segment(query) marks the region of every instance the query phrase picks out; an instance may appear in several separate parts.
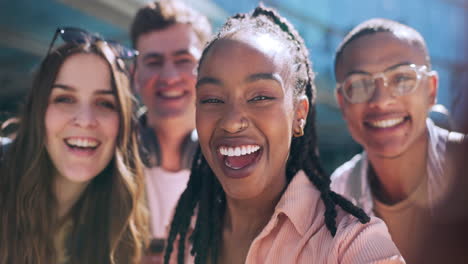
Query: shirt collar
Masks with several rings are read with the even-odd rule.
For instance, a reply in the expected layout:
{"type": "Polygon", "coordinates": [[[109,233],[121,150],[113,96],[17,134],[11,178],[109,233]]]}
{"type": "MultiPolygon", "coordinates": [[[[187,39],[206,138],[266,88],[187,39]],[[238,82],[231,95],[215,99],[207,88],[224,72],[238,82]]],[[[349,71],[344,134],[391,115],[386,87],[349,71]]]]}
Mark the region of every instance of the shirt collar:
{"type": "Polygon", "coordinates": [[[319,192],[303,171],[299,171],[293,178],[281,198],[276,207],[272,220],[276,220],[280,215],[284,214],[292,223],[300,235],[304,235],[310,229],[312,222],[321,222],[312,220],[317,217],[323,217],[323,214],[317,212],[318,201],[319,203],[321,201],[319,192]]]}

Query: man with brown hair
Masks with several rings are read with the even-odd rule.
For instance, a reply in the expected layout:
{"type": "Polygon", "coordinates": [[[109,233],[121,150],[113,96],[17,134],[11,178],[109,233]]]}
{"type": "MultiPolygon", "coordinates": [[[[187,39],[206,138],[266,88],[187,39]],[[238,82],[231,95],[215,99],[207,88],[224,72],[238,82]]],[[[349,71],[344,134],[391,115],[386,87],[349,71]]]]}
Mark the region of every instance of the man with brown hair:
{"type": "Polygon", "coordinates": [[[134,67],[133,83],[135,92],[140,98],[146,109],[140,117],[141,152],[146,166],[146,181],[148,202],[151,218],[151,230],[154,238],[150,250],[154,253],[162,252],[173,210],[181,193],[185,189],[189,176],[192,157],[198,144],[195,129],[195,94],[196,68],[204,45],[208,40],[211,34],[211,26],[207,18],[186,5],[182,2],[173,0],[161,0],[149,4],[141,8],[137,13],[131,26],[131,38],[134,48],[140,52],[134,67]]]}

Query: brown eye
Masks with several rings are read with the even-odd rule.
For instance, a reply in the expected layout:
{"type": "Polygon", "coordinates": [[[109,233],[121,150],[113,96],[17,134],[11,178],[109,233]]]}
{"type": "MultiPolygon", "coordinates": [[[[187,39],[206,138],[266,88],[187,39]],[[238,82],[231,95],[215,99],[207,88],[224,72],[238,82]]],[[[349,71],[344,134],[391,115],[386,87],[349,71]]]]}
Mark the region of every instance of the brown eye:
{"type": "Polygon", "coordinates": [[[255,102],[269,100],[273,100],[276,98],[267,96],[259,95],[261,96],[257,96],[247,101],[251,102],[255,102]]]}
{"type": "Polygon", "coordinates": [[[115,103],[111,102],[112,101],[102,100],[104,101],[100,101],[99,100],[98,105],[106,109],[111,110],[116,110],[116,107],[115,103]]]}
{"type": "Polygon", "coordinates": [[[68,96],[58,96],[53,99],[53,103],[55,103],[62,104],[60,103],[66,104],[70,104],[75,102],[75,101],[72,97],[68,96]]]}
{"type": "Polygon", "coordinates": [[[206,98],[208,99],[204,99],[200,100],[200,103],[203,104],[218,104],[223,103],[223,101],[216,98],[206,98]]]}

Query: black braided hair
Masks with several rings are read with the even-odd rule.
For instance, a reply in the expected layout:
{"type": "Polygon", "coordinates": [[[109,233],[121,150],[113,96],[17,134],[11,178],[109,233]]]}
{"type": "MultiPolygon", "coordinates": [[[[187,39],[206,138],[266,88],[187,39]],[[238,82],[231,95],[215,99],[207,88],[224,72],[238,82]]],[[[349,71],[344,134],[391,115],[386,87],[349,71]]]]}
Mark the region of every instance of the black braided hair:
{"type": "MultiPolygon", "coordinates": [[[[286,168],[287,182],[291,181],[298,171],[303,170],[309,179],[320,192],[326,208],[324,216],[326,225],[333,237],[336,232],[336,205],[358,218],[361,223],[367,223],[370,219],[363,211],[341,196],[330,190],[330,177],[324,173],[319,160],[315,127],[315,92],[314,77],[307,49],[302,39],[290,23],[275,11],[271,9],[260,6],[251,14],[238,14],[231,17],[213,39],[206,45],[199,63],[200,66],[207,53],[218,40],[226,38],[240,32],[261,32],[271,34],[277,37],[290,47],[294,68],[292,72],[295,76],[294,94],[296,97],[306,95],[310,103],[309,111],[303,136],[292,140],[290,152],[286,168]]],[[[209,257],[212,263],[216,263],[218,254],[222,231],[223,213],[225,209],[225,194],[220,184],[199,149],[195,155],[190,178],[186,189],[179,200],[171,226],[164,261],[167,264],[173,251],[173,243],[178,239],[178,264],[184,263],[185,251],[185,238],[196,208],[198,209],[195,226],[192,234],[189,239],[192,244],[191,254],[195,256],[195,264],[206,263],[209,257]]]]}

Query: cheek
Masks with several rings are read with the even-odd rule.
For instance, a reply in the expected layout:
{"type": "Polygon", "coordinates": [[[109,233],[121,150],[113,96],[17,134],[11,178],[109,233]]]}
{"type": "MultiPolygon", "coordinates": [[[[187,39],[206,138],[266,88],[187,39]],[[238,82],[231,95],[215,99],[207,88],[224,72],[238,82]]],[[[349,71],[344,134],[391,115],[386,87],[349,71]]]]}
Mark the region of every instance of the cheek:
{"type": "Polygon", "coordinates": [[[292,108],[284,105],[272,108],[260,109],[252,113],[251,116],[256,119],[254,122],[261,132],[265,134],[273,144],[278,144],[272,142],[280,142],[278,143],[286,142],[287,139],[292,137],[293,127],[294,113],[292,108]]]}
{"type": "Polygon", "coordinates": [[[181,72],[184,79],[189,85],[193,90],[195,93],[195,85],[197,77],[196,71],[196,67],[191,67],[181,72]]]}
{"type": "Polygon", "coordinates": [[[360,124],[360,121],[358,121],[362,118],[363,108],[358,104],[345,104],[342,111],[343,115],[343,117],[346,121],[352,125],[359,122],[360,124]]]}
{"type": "Polygon", "coordinates": [[[201,113],[197,112],[196,117],[196,127],[200,143],[201,144],[208,144],[209,140],[209,139],[214,132],[216,124],[216,117],[211,113],[205,112],[201,113]]]}
{"type": "Polygon", "coordinates": [[[102,122],[103,127],[105,132],[106,132],[108,137],[112,139],[114,142],[114,144],[116,140],[119,132],[120,124],[119,117],[117,113],[115,113],[110,116],[106,117],[102,122]]]}
{"type": "Polygon", "coordinates": [[[50,137],[51,137],[60,131],[60,128],[63,127],[64,123],[66,123],[67,117],[66,113],[62,112],[64,111],[59,111],[56,107],[52,106],[49,106],[46,111],[45,114],[44,121],[46,137],[46,141],[48,141],[50,137]]]}
{"type": "Polygon", "coordinates": [[[147,93],[152,92],[157,80],[157,75],[141,75],[138,81],[140,92],[144,94],[147,93]]]}

